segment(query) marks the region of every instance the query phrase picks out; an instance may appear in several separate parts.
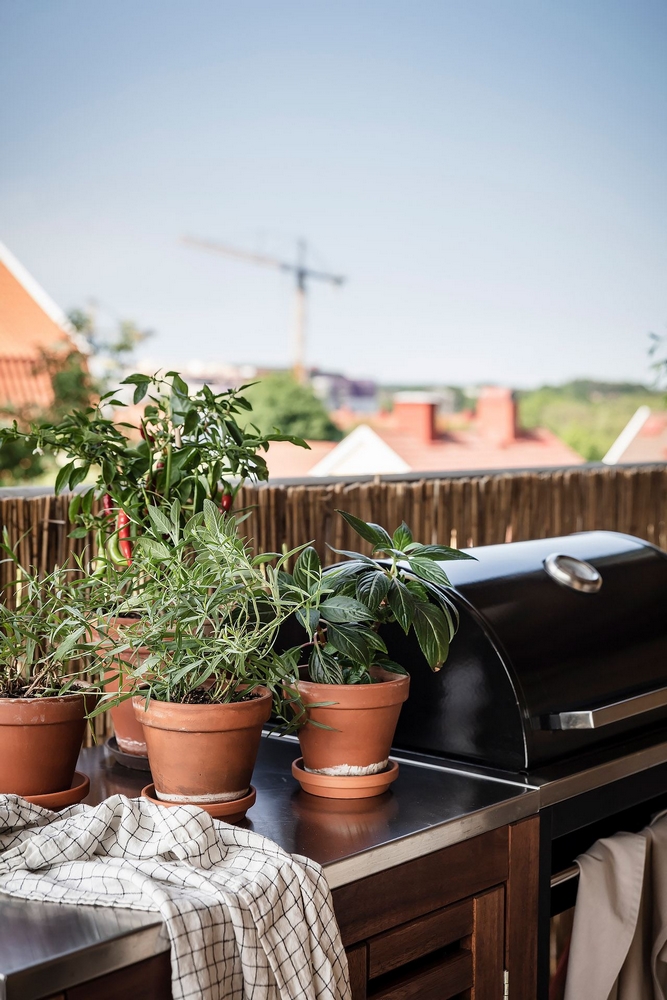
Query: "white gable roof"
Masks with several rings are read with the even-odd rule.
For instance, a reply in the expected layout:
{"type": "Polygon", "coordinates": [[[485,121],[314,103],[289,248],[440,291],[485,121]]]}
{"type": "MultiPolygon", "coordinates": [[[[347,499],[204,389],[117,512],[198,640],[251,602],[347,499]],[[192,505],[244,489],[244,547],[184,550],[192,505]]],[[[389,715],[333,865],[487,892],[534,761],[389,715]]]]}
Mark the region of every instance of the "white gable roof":
{"type": "Polygon", "coordinates": [[[345,438],[308,472],[309,476],[346,476],[403,473],[411,470],[404,461],[369,425],[360,425],[345,438]]]}

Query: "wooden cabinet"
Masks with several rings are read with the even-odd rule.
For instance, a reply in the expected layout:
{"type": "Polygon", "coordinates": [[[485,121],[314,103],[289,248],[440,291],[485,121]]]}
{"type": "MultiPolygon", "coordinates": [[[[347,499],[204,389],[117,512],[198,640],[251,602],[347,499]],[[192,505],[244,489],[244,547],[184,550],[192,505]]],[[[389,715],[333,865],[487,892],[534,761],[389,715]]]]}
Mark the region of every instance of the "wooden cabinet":
{"type": "MultiPolygon", "coordinates": [[[[334,904],[349,962],[353,1000],[482,1000],[536,1000],[538,848],[539,819],[533,817],[370,876],[333,891],[334,904]]],[[[166,1000],[171,996],[169,954],[165,954],[67,990],[61,1000],[110,1000],[127,992],[135,1000],[166,1000]]]]}
{"type": "Polygon", "coordinates": [[[440,1000],[461,996],[474,1000],[501,1000],[508,993],[512,1000],[534,1000],[536,992],[537,891],[538,818],[531,818],[426,856],[333,891],[334,903],[349,961],[353,1000],[440,1000]]]}

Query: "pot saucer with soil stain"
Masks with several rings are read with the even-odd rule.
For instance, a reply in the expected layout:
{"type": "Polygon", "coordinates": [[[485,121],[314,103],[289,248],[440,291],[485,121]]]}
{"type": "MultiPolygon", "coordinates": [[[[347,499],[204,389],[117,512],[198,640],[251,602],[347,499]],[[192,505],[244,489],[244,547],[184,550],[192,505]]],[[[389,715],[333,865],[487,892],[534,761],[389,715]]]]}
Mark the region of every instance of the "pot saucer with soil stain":
{"type": "Polygon", "coordinates": [[[212,803],[190,802],[176,802],[158,798],[155,792],[155,785],[152,783],[142,788],[141,795],[149,801],[161,806],[169,808],[186,805],[194,805],[210,814],[214,818],[230,823],[238,823],[245,817],[246,813],[254,804],[256,800],[256,789],[251,785],[248,793],[241,798],[228,801],[212,803]]]}
{"type": "Polygon", "coordinates": [[[131,754],[124,751],[119,747],[116,736],[112,736],[106,742],[106,747],[113,756],[118,764],[124,767],[145,772],[150,772],[150,764],[147,756],[140,754],[131,754]]]}
{"type": "Polygon", "coordinates": [[[81,802],[89,792],[90,780],[88,776],[76,770],[70,788],[59,792],[21,796],[28,802],[48,809],[57,810],[81,802]]]}
{"type": "Polygon", "coordinates": [[[378,773],[355,776],[345,776],[317,774],[306,771],[303,765],[303,758],[298,758],[292,762],[292,773],[304,791],[316,796],[339,799],[355,799],[371,797],[382,794],[397,777],[399,769],[398,763],[391,761],[386,769],[378,773]]]}

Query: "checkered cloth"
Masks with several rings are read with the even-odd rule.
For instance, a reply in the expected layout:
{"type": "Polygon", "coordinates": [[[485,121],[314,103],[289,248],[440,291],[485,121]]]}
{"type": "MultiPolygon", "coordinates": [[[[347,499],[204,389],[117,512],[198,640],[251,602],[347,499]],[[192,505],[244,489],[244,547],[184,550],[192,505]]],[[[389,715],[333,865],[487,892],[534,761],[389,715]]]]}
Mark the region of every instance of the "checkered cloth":
{"type": "Polygon", "coordinates": [[[74,805],[57,813],[30,804],[16,795],[0,795],[0,891],[31,900],[156,910],[163,916],[171,942],[173,998],[215,1000],[351,1000],[347,963],[333,909],[331,895],[321,868],[305,857],[290,856],[270,840],[248,830],[220,822],[194,806],[165,807],[115,794],[97,806],[74,805]]]}

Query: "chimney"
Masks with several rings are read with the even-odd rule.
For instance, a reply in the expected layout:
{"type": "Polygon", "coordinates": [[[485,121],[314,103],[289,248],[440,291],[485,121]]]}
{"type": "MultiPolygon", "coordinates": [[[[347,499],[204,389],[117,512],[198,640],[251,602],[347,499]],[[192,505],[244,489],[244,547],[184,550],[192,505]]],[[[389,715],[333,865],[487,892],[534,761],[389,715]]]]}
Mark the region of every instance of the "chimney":
{"type": "Polygon", "coordinates": [[[437,439],[436,422],[436,414],[440,399],[437,395],[424,392],[399,392],[394,395],[394,426],[397,431],[416,437],[421,443],[432,443],[437,439]]]}
{"type": "Polygon", "coordinates": [[[506,388],[498,387],[483,387],[480,392],[477,403],[476,414],[476,421],[479,434],[486,439],[502,447],[511,443],[516,439],[517,423],[516,403],[512,391],[506,388]]]}

